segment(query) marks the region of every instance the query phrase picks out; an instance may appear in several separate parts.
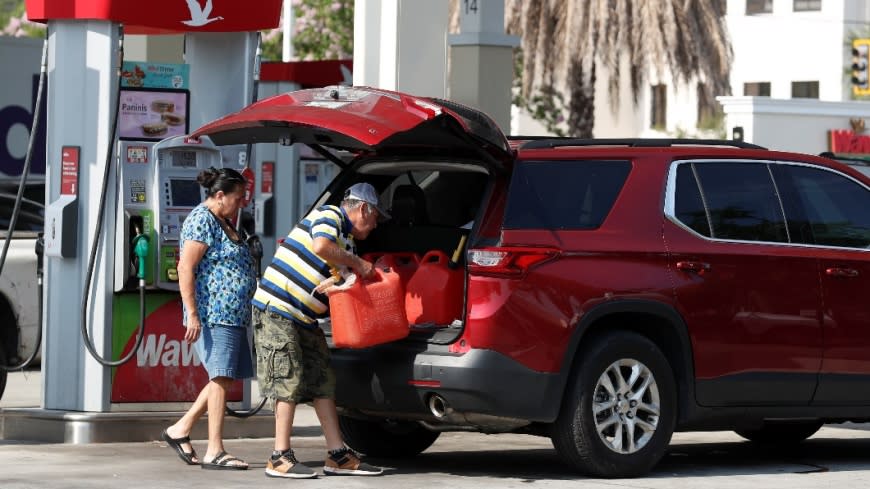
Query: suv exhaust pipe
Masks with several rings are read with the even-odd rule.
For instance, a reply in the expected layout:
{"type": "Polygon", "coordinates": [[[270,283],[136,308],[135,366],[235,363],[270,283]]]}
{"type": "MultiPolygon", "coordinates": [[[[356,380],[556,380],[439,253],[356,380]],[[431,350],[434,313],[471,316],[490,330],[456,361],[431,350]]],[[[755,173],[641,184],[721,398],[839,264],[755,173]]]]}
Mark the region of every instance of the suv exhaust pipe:
{"type": "Polygon", "coordinates": [[[438,394],[430,394],[428,405],[431,413],[440,420],[444,420],[452,413],[453,409],[449,405],[449,404],[443,397],[438,394]]]}
{"type": "Polygon", "coordinates": [[[428,398],[428,406],[431,413],[436,418],[438,422],[419,421],[423,426],[433,431],[477,431],[485,433],[501,433],[515,430],[530,424],[529,420],[525,420],[474,413],[468,413],[455,411],[444,397],[436,393],[431,393],[428,398]]]}

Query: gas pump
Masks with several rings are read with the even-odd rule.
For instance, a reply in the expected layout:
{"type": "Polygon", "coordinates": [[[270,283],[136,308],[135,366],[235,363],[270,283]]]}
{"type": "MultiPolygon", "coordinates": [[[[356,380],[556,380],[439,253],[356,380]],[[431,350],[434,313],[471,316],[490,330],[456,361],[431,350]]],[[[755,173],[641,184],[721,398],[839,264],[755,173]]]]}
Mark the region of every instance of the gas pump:
{"type": "Polygon", "coordinates": [[[197,141],[182,136],[160,141],[153,149],[157,157],[153,194],[156,201],[157,215],[156,228],[159,251],[155,281],[158,288],[178,291],[178,277],[176,268],[179,256],[179,240],[181,225],[191,210],[205,198],[204,189],[195,181],[199,172],[210,167],[221,167],[221,152],[206,138],[197,141]]]}
{"type": "Polygon", "coordinates": [[[157,243],[154,231],[154,214],[147,196],[152,193],[154,172],[151,163],[154,143],[139,141],[120,141],[119,148],[120,186],[116,229],[124,233],[115,239],[115,259],[114,292],[134,289],[136,277],[140,269],[147,285],[153,284],[154,278],[153,267],[147,265],[154,262],[154,248],[150,245],[141,263],[134,250],[140,236],[148,240],[151,245],[157,243]]]}
{"type": "MultiPolygon", "coordinates": [[[[115,410],[176,409],[175,403],[193,401],[208,378],[190,344],[183,341],[182,311],[177,269],[181,227],[189,212],[205,199],[204,190],[196,180],[198,173],[210,167],[222,167],[222,153],[208,138],[192,139],[182,135],[168,138],[155,143],[146,141],[119,141],[120,170],[119,175],[120,186],[116,229],[120,232],[115,242],[115,294],[113,300],[113,349],[115,356],[124,357],[135,345],[135,334],[140,315],[136,305],[136,295],[130,292],[139,272],[144,275],[147,285],[146,322],[148,326],[134,361],[118,366],[112,380],[111,399],[115,410]],[[146,253],[135,253],[143,238],[151,244],[146,253]]],[[[242,401],[242,386],[241,380],[228,392],[228,401],[242,401]]]]}
{"type": "Polygon", "coordinates": [[[221,167],[221,153],[207,138],[192,140],[183,136],[177,136],[155,143],[144,141],[120,141],[119,146],[120,169],[119,176],[120,186],[116,229],[121,233],[115,241],[115,266],[114,289],[116,293],[134,289],[137,275],[141,270],[150,289],[179,290],[176,266],[178,259],[179,235],[182,223],[190,211],[204,199],[203,190],[195,179],[199,172],[210,167],[221,167]],[[143,261],[136,253],[136,246],[141,235],[151,243],[143,261]]]}
{"type": "MultiPolygon", "coordinates": [[[[248,105],[251,100],[257,32],[278,27],[283,0],[261,0],[254,9],[242,2],[209,3],[162,0],[155,2],[122,2],[115,0],[26,0],[27,18],[47,24],[48,39],[46,156],[46,201],[52,205],[56,233],[50,236],[46,227],[45,258],[42,412],[21,414],[15,423],[4,423],[6,437],[21,435],[57,442],[121,441],[160,429],[118,429],[114,411],[134,412],[124,420],[162,425],[166,418],[159,413],[184,409],[207,381],[204,369],[197,365],[191,346],[182,341],[181,307],[174,270],[178,243],[171,236],[183,220],[184,188],[173,195],[173,180],[183,188],[185,153],[193,150],[195,165],[202,169],[201,156],[216,155],[207,141],[167,147],[157,143],[248,105]],[[138,86],[121,83],[124,34],[184,33],[184,63],[189,67],[187,86],[148,87],[160,72],[133,72],[138,86]],[[116,98],[124,88],[141,88],[149,103],[129,103],[130,126],[116,120],[116,98]],[[139,321],[134,284],[147,292],[144,310],[146,321],[139,321]],[[100,359],[124,357],[124,352],[133,353],[131,362],[109,369],[100,359]],[[146,325],[141,348],[132,348],[131,334],[140,323],[146,325]],[[181,90],[191,95],[179,101],[181,90]],[[152,417],[136,411],[156,411],[152,417]],[[165,92],[146,94],[149,88],[165,92]]],[[[258,423],[227,424],[227,436],[250,436],[258,423]]],[[[243,148],[222,148],[222,166],[239,164],[243,148]]],[[[250,395],[241,382],[229,398],[234,401],[250,395]]],[[[199,188],[189,203],[202,201],[199,188]]]]}

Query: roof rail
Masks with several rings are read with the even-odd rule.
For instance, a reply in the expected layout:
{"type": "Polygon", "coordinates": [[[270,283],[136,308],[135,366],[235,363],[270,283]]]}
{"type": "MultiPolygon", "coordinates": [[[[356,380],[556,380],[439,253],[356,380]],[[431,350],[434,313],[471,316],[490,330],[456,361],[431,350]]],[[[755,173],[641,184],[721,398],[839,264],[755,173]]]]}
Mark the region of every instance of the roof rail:
{"type": "Polygon", "coordinates": [[[829,151],[819,152],[819,156],[842,162],[849,162],[849,164],[854,164],[860,166],[866,166],[870,165],[870,155],[846,153],[847,154],[837,154],[829,151]]]}
{"type": "Polygon", "coordinates": [[[533,135],[535,136],[513,135],[506,135],[507,140],[524,140],[528,141],[546,139],[567,139],[567,137],[549,136],[533,135]]]}
{"type": "MultiPolygon", "coordinates": [[[[734,147],[746,149],[768,149],[761,146],[750,143],[735,140],[668,138],[613,138],[591,139],[548,137],[530,137],[528,142],[522,145],[519,149],[538,149],[577,146],[617,146],[640,147],[667,147],[679,145],[722,146],[734,147]]],[[[522,137],[512,137],[516,139],[522,139],[522,137]]]]}

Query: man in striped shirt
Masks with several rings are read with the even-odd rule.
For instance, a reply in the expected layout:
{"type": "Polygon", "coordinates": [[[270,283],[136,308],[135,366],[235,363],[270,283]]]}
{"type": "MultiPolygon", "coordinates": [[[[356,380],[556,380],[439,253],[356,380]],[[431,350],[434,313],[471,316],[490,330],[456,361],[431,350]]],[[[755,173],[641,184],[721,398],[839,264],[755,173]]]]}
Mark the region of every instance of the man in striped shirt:
{"type": "Polygon", "coordinates": [[[266,465],[266,475],[271,477],[308,478],[317,476],[313,470],[297,461],[291,447],[290,438],[296,403],[312,401],[326,439],[328,452],[323,469],[324,474],[361,475],[380,475],[383,469],[361,462],[357,454],[345,447],[338,425],[338,417],[334,400],[335,378],[329,363],[329,353],[323,332],[316,321],[328,315],[328,298],[315,288],[341,266],[351,269],[362,278],[373,274],[373,264],[356,255],[354,239],[364,240],[376,226],[379,218],[389,216],[380,208],[377,192],[369,183],[357,183],[347,189],[340,206],[322,206],[313,210],[294,227],[277,250],[271,263],[263,275],[252,301],[259,388],[262,395],[274,401],[276,432],[274,450],[266,465]]]}

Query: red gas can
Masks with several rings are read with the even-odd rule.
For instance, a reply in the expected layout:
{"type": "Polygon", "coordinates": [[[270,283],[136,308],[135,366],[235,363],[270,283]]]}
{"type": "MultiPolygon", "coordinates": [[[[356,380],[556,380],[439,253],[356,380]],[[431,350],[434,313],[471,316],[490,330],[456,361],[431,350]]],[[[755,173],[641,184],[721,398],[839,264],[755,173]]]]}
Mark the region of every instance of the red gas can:
{"type": "Polygon", "coordinates": [[[442,250],[431,250],[423,256],[416,271],[406,286],[405,295],[405,309],[408,322],[412,324],[434,323],[438,325],[448,325],[454,320],[460,318],[463,300],[464,273],[462,267],[451,267],[447,256],[442,250]]]}
{"type": "Polygon", "coordinates": [[[330,293],[329,299],[333,341],[336,347],[363,348],[404,338],[409,334],[409,330],[403,304],[402,286],[398,273],[391,268],[375,267],[375,280],[358,280],[347,289],[330,293]]]}
{"type": "Polygon", "coordinates": [[[388,267],[394,269],[399,276],[402,284],[403,293],[409,281],[416,271],[419,265],[420,259],[419,255],[413,252],[387,252],[383,253],[366,253],[363,258],[373,263],[377,267],[388,267]]]}

